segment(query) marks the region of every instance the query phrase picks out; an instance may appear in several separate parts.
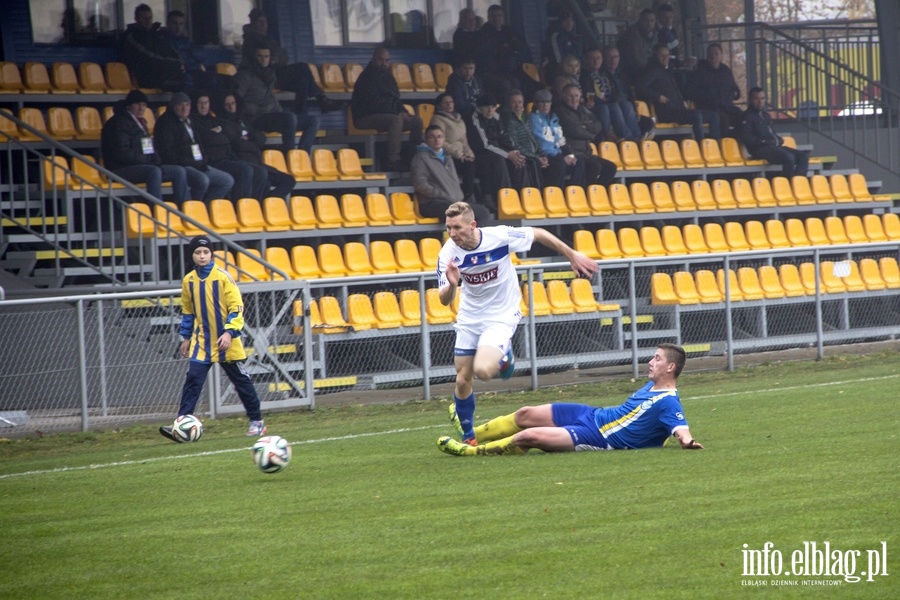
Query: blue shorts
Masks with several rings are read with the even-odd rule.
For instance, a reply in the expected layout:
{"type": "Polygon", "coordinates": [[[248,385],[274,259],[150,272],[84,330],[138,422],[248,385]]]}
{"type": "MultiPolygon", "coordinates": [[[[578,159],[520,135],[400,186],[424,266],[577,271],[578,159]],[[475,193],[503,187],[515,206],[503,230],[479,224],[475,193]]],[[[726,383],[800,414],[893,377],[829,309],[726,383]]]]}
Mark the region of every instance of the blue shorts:
{"type": "Polygon", "coordinates": [[[554,425],[566,429],[570,435],[576,450],[607,450],[611,449],[600,433],[594,418],[595,407],[583,404],[567,403],[552,403],[551,408],[554,425]]]}

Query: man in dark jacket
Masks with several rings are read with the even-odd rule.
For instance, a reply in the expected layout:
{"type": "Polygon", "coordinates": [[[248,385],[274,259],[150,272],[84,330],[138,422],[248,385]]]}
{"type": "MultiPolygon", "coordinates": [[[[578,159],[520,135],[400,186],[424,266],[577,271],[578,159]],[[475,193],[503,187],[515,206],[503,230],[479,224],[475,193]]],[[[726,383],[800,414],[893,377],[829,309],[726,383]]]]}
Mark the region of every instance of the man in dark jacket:
{"type": "Polygon", "coordinates": [[[476,108],[477,99],[485,92],[485,87],[480,77],[475,74],[476,70],[475,60],[471,58],[463,58],[459,64],[455,66],[454,71],[448,78],[446,90],[453,98],[456,110],[465,118],[469,119],[476,108]]]}
{"type": "Polygon", "coordinates": [[[540,184],[532,184],[525,169],[526,158],[517,150],[504,128],[497,112],[498,103],[495,97],[488,93],[478,98],[476,111],[472,114],[467,131],[470,145],[475,155],[476,170],[484,197],[481,202],[493,209],[497,198],[497,193],[500,189],[511,187],[517,189],[540,184]]]}
{"type": "Polygon", "coordinates": [[[741,97],[740,89],[737,84],[730,68],[722,62],[723,51],[721,45],[712,42],[707,49],[707,58],[698,62],[697,67],[690,77],[691,87],[691,97],[697,108],[717,112],[720,116],[721,129],[725,131],[730,127],[736,127],[740,124],[744,114],[733,102],[741,97]]]}
{"type": "Polygon", "coordinates": [[[543,87],[522,71],[522,57],[529,55],[530,51],[525,41],[506,24],[505,12],[502,6],[496,4],[488,7],[488,20],[476,33],[474,54],[478,72],[482,78],[489,93],[502,98],[512,89],[521,89],[529,101],[534,91],[543,87]]]}
{"type": "Polygon", "coordinates": [[[191,105],[190,98],[185,94],[180,92],[173,94],[166,111],[157,121],[154,133],[154,145],[164,162],[180,165],[185,169],[192,198],[208,202],[214,199],[227,198],[234,184],[232,176],[225,172],[209,166],[200,140],[194,129],[195,125],[190,118],[191,105]]]}
{"type": "Polygon", "coordinates": [[[770,115],[765,111],[766,101],[766,91],[759,87],[753,87],[748,93],[749,103],[748,109],[744,113],[744,119],[739,131],[739,138],[744,144],[752,157],[766,160],[770,163],[783,165],[782,175],[789,178],[795,175],[807,176],[809,153],[784,146],[783,140],[772,128],[770,115]]]}
{"type": "MultiPolygon", "coordinates": [[[[586,106],[599,118],[605,129],[609,132],[611,127],[619,139],[639,141],[642,136],[633,103],[628,102],[626,94],[620,89],[621,83],[611,70],[603,67],[604,55],[600,48],[589,49],[585,56],[585,66],[582,71],[580,80],[583,92],[586,96],[586,106]]],[[[613,51],[618,52],[613,46],[613,51]]]]}
{"type": "Polygon", "coordinates": [[[182,11],[173,10],[168,13],[166,21],[166,27],[160,30],[160,34],[178,54],[185,68],[186,80],[185,87],[188,89],[201,90],[215,94],[218,88],[218,81],[214,69],[208,70],[196,52],[192,41],[188,34],[186,24],[186,16],[182,11]]]}
{"type": "Polygon", "coordinates": [[[354,125],[362,129],[374,129],[388,134],[387,149],[387,171],[403,170],[401,158],[401,140],[402,132],[408,130],[410,145],[414,148],[422,142],[422,123],[419,117],[409,113],[403,105],[397,84],[390,70],[390,50],[380,45],[374,51],[370,62],[359,76],[355,84],[351,100],[354,125]]]}
{"type": "Polygon", "coordinates": [[[562,89],[561,100],[555,111],[569,147],[579,161],[585,161],[585,185],[599,184],[606,185],[613,183],[617,167],[612,162],[598,157],[594,155],[590,146],[590,142],[599,143],[605,138],[605,131],[601,123],[594,114],[581,103],[581,88],[575,84],[568,84],[562,89]]]}
{"type": "Polygon", "coordinates": [[[686,108],[685,100],[669,67],[669,50],[664,44],[657,44],[654,48],[654,52],[638,82],[637,89],[638,96],[645,101],[653,103],[658,121],[691,124],[695,140],[699,141],[703,139],[703,123],[709,124],[709,137],[717,140],[721,138],[720,123],[718,113],[707,110],[686,108]]]}
{"type": "Polygon", "coordinates": [[[159,32],[160,23],[153,23],[152,9],[147,4],[140,4],[135,9],[135,23],[129,24],[124,33],[122,45],[123,60],[141,87],[158,88],[168,91],[181,91],[188,88],[186,69],[179,54],[159,32]]]}
{"type": "Polygon", "coordinates": [[[268,187],[264,197],[274,196],[283,198],[287,197],[296,185],[296,181],[292,175],[283,172],[264,164],[261,156],[266,140],[265,134],[249,125],[241,115],[238,97],[233,93],[228,93],[223,98],[223,111],[221,117],[226,123],[225,131],[231,141],[233,151],[238,159],[254,165],[260,165],[267,171],[268,179],[268,187]]]}
{"type": "Polygon", "coordinates": [[[645,66],[652,55],[654,45],[656,41],[656,16],[650,8],[641,11],[638,20],[624,31],[619,37],[617,45],[621,55],[622,67],[622,75],[627,85],[635,86],[645,66]]]}
{"type": "Polygon", "coordinates": [[[183,167],[171,164],[163,164],[153,145],[153,139],[143,118],[147,105],[147,96],[138,90],[132,90],[125,99],[116,103],[114,115],[104,124],[101,135],[101,152],[105,167],[124,179],[133,183],[145,183],[149,194],[157,198],[162,199],[161,186],[163,181],[171,181],[174,200],[179,203],[190,198],[188,190],[186,173],[183,167]]]}

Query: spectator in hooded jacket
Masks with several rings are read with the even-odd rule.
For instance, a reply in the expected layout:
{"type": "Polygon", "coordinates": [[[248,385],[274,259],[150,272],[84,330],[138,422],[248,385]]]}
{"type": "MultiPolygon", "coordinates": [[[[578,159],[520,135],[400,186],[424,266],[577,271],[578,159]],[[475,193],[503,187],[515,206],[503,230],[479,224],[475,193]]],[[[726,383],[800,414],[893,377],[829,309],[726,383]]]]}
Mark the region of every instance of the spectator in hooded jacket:
{"type": "Polygon", "coordinates": [[[193,198],[208,202],[214,199],[227,198],[234,184],[234,179],[230,174],[209,166],[200,138],[194,130],[195,125],[190,116],[192,103],[186,93],[179,92],[173,94],[166,111],[156,122],[153,140],[163,162],[182,166],[185,170],[193,198]]]}
{"type": "Polygon", "coordinates": [[[234,180],[230,198],[235,201],[244,198],[263,199],[268,189],[268,172],[260,165],[255,165],[238,159],[235,153],[228,133],[232,126],[223,119],[213,115],[210,109],[210,95],[205,93],[199,93],[195,100],[195,113],[192,119],[193,130],[204,151],[208,164],[231,175],[234,180]]]}
{"type": "Polygon", "coordinates": [[[174,199],[179,204],[193,197],[189,194],[187,177],[183,167],[172,164],[163,164],[154,146],[152,135],[149,131],[143,116],[147,107],[148,97],[140,90],[131,90],[125,99],[116,103],[113,116],[104,124],[101,135],[101,152],[105,167],[117,175],[132,183],[146,183],[148,194],[162,200],[161,187],[163,181],[171,181],[174,199]]]}
{"type": "Polygon", "coordinates": [[[456,111],[453,96],[445,92],[438,96],[435,102],[436,109],[430,124],[439,126],[444,132],[445,140],[443,146],[445,150],[453,159],[458,174],[461,180],[464,199],[471,204],[475,199],[475,154],[469,145],[466,122],[462,115],[456,111]]]}
{"type": "Polygon", "coordinates": [[[721,45],[717,43],[711,43],[707,49],[707,59],[699,61],[690,78],[691,99],[693,99],[697,108],[717,112],[720,116],[720,129],[725,132],[729,127],[736,127],[740,125],[744,113],[733,103],[741,97],[740,89],[737,84],[730,68],[722,62],[723,51],[721,45]]]}
{"type": "Polygon", "coordinates": [[[499,190],[506,187],[512,187],[518,190],[533,185],[525,168],[526,158],[514,145],[504,127],[497,111],[499,104],[493,94],[484,94],[477,102],[477,109],[471,118],[471,125],[468,129],[469,140],[476,157],[476,169],[483,194],[488,197],[483,201],[489,206],[493,206],[499,190]]]}
{"type": "Polygon", "coordinates": [[[139,4],[134,11],[135,23],[129,24],[124,32],[122,44],[122,53],[124,62],[141,87],[158,88],[167,91],[182,91],[188,88],[187,70],[179,54],[159,31],[160,24],[153,22],[152,9],[146,4],[139,4]]]}
{"type": "Polygon", "coordinates": [[[481,78],[476,73],[476,67],[474,59],[466,58],[456,65],[453,72],[448,78],[446,90],[453,98],[456,109],[466,119],[470,118],[476,107],[477,100],[486,90],[481,78]]]}
{"type": "Polygon", "coordinates": [[[387,151],[387,170],[392,171],[403,170],[404,166],[401,155],[402,143],[401,138],[402,132],[408,130],[410,145],[414,148],[422,141],[422,123],[420,118],[407,111],[400,98],[399,88],[390,70],[390,51],[385,47],[379,45],[374,51],[370,62],[359,76],[355,84],[351,102],[354,123],[356,127],[363,129],[374,129],[388,134],[387,151]]]}
{"type": "Polygon", "coordinates": [[[265,197],[275,196],[283,198],[287,197],[297,184],[293,176],[264,164],[262,160],[262,151],[266,141],[265,134],[249,125],[240,112],[239,99],[235,93],[227,93],[222,100],[223,111],[220,118],[228,125],[225,130],[231,141],[233,150],[238,159],[254,165],[261,165],[268,173],[268,187],[265,193],[265,197]]]}
{"type": "Polygon", "coordinates": [[[552,96],[548,90],[540,90],[534,94],[534,107],[528,117],[528,124],[534,138],[538,143],[542,153],[547,159],[548,164],[542,174],[544,186],[564,187],[566,174],[570,175],[572,185],[585,186],[585,169],[588,158],[583,155],[579,156],[569,147],[558,118],[551,110],[552,96]]]}
{"type": "Polygon", "coordinates": [[[599,184],[606,185],[613,183],[616,171],[615,164],[605,159],[599,158],[593,154],[590,146],[591,142],[598,144],[604,140],[606,133],[602,125],[595,115],[581,103],[582,93],[580,87],[574,84],[569,84],[563,90],[561,95],[562,99],[556,106],[556,113],[570,149],[577,157],[585,156],[585,185],[599,184]]]}

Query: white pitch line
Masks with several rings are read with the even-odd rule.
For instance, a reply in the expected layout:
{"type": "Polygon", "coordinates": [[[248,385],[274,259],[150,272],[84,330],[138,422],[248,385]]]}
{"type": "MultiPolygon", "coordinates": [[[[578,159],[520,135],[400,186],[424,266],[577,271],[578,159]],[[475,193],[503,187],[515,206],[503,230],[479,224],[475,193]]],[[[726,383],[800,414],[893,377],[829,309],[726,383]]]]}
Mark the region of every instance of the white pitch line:
{"type": "Polygon", "coordinates": [[[688,400],[710,399],[752,394],[754,395],[764,393],[789,391],[799,389],[840,385],[871,381],[876,381],[900,377],[900,374],[883,376],[841,381],[807,384],[780,388],[758,389],[712,395],[700,396],[691,396],[684,399],[688,400]]]}
{"type": "MultiPolygon", "coordinates": [[[[246,451],[251,447],[242,447],[242,448],[200,452],[180,455],[150,458],[74,467],[62,467],[44,470],[38,470],[0,475],[0,480],[15,477],[71,472],[143,464],[170,460],[185,459],[203,456],[209,456],[246,451]]],[[[441,427],[446,427],[446,425],[431,425],[414,428],[402,428],[379,432],[373,432],[292,442],[291,445],[300,445],[311,444],[401,433],[426,430],[441,427]]]]}

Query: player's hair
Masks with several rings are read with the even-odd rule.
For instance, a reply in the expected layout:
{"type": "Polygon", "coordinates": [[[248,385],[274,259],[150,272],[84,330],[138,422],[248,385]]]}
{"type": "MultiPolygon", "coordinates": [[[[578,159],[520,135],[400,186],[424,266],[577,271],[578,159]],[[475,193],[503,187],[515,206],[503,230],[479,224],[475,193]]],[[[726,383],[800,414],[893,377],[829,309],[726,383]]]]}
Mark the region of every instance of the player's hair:
{"type": "Polygon", "coordinates": [[[460,201],[452,204],[445,210],[445,216],[449,218],[460,216],[463,216],[469,220],[474,220],[474,212],[471,206],[466,202],[460,201]]]}
{"type": "Polygon", "coordinates": [[[676,379],[682,371],[686,362],[686,353],[682,347],[671,343],[662,343],[657,346],[658,348],[664,351],[667,361],[675,364],[675,370],[674,375],[676,379]]]}

